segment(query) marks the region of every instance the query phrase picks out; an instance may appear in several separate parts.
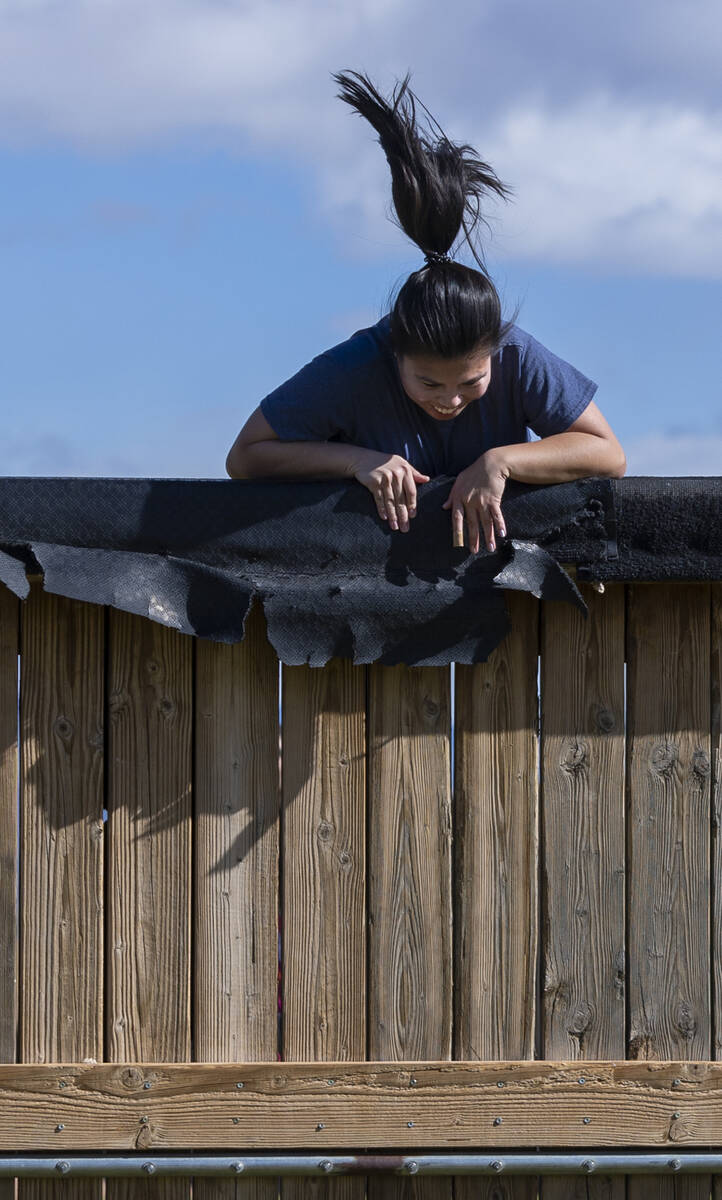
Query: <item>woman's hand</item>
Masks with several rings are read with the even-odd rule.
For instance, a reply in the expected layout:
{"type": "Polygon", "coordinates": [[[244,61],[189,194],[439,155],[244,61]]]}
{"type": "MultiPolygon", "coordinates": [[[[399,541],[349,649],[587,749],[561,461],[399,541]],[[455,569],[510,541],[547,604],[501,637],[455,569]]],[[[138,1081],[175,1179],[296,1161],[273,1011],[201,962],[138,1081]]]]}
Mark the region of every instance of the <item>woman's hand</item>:
{"type": "Polygon", "coordinates": [[[501,500],[509,473],[492,450],[489,450],[467,468],[459,474],[443,507],[451,510],[454,546],[463,546],[463,522],[466,517],[469,534],[469,548],[474,555],[480,551],[480,526],[487,548],[493,552],[496,547],[496,536],[504,538],[506,534],[501,507],[501,500]]]}
{"type": "Polygon", "coordinates": [[[375,500],[379,516],[388,522],[391,529],[406,532],[409,528],[409,518],[415,516],[417,500],[416,484],[428,482],[430,477],[418,471],[401,456],[369,450],[360,452],[354,463],[353,477],[370,491],[375,500]]]}

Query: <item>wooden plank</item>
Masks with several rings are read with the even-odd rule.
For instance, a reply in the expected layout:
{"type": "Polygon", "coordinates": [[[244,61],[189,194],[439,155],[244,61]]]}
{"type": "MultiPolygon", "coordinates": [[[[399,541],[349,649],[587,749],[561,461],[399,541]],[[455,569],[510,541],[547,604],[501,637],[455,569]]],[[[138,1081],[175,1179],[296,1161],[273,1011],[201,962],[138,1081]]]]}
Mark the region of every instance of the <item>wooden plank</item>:
{"type": "MultiPolygon", "coordinates": [[[[21,836],[22,856],[21,897],[20,1057],[27,1063],[103,1058],[103,729],[103,609],[47,594],[35,587],[23,609],[21,714],[22,772],[21,836]]],[[[46,1200],[59,1185],[36,1180],[18,1181],[18,1193],[22,1200],[46,1200]]],[[[101,1196],[101,1180],[74,1180],[65,1194],[78,1200],[101,1196]]],[[[51,1145],[59,1119],[48,1114],[44,1138],[51,1145]]]]}
{"type": "MultiPolygon", "coordinates": [[[[283,792],[282,1054],[285,1061],[363,1059],[366,1051],[366,957],[365,912],[366,857],[365,670],[337,658],[321,670],[305,667],[283,668],[282,778],[283,792]]],[[[364,1178],[327,1180],[283,1179],[282,1193],[286,1200],[307,1200],[319,1194],[338,1200],[363,1200],[364,1178]]],[[[313,1134],[316,1144],[323,1135],[322,1129],[313,1134]]]]}
{"type": "Polygon", "coordinates": [[[545,925],[542,1052],[545,1058],[622,1058],[625,1053],[625,923],[624,900],[625,845],[624,684],[624,587],[611,585],[602,596],[587,586],[582,589],[590,613],[587,618],[566,604],[545,605],[542,650],[542,697],[543,865],[545,925]]]}
{"type": "Polygon", "coordinates": [[[455,1058],[462,1059],[534,1058],[535,1043],[535,996],[538,908],[537,886],[538,754],[537,724],[538,602],[528,595],[508,596],[512,630],[485,664],[456,667],[454,812],[455,820],[457,921],[455,995],[455,1058]]]}
{"type": "MultiPolygon", "coordinates": [[[[18,982],[18,915],[16,898],[18,881],[18,711],[19,601],[4,585],[0,585],[0,1062],[13,1063],[17,1056],[18,982]]],[[[13,1179],[0,1179],[0,1200],[13,1200],[16,1191],[13,1179]]]]}
{"type": "MultiPolygon", "coordinates": [[[[247,617],[245,641],[233,646],[201,640],[197,643],[196,705],[196,775],[194,831],[195,848],[194,959],[194,1057],[201,1062],[276,1061],[278,1045],[277,971],[278,967],[278,872],[280,799],[277,659],[267,640],[261,609],[256,609],[247,617]]],[[[270,1200],[278,1191],[276,1181],[262,1178],[236,1181],[195,1177],[193,1184],[194,1200],[233,1200],[270,1200]]]]}
{"type": "MultiPolygon", "coordinates": [[[[541,737],[544,938],[541,1049],[545,1058],[583,1059],[620,1058],[625,1055],[625,807],[624,586],[609,586],[602,596],[589,587],[581,588],[589,610],[587,618],[567,604],[544,605],[541,669],[542,722],[541,737]]],[[[573,1177],[548,1176],[541,1181],[543,1200],[573,1200],[579,1185],[573,1177]]],[[[601,1176],[592,1181],[594,1194],[624,1200],[625,1178],[601,1176]]]]}
{"type": "MultiPolygon", "coordinates": [[[[15,1062],[17,1046],[17,1015],[18,919],[16,893],[18,878],[18,844],[17,834],[18,812],[18,663],[19,641],[19,600],[4,586],[0,584],[0,1062],[15,1062]]],[[[0,1184],[0,1198],[7,1186],[3,1180],[0,1184]]]]}
{"type": "MultiPolygon", "coordinates": [[[[722,937],[722,683],[722,583],[711,584],[711,753],[712,775],[711,783],[712,829],[712,853],[711,860],[712,882],[711,941],[713,1001],[712,1026],[712,1057],[718,1061],[722,1056],[722,937]]],[[[716,1173],[712,1178],[712,1195],[715,1200],[722,1200],[722,1175],[716,1173]]]]}
{"type": "MultiPolygon", "coordinates": [[[[629,588],[628,657],[629,969],[630,1058],[649,1060],[676,1057],[686,1059],[710,1058],[711,1038],[709,921],[710,869],[710,592],[708,584],[629,588]]],[[[709,1195],[711,1182],[709,1175],[687,1180],[684,1194],[697,1200],[709,1195]]],[[[642,1200],[648,1190],[644,1181],[629,1177],[629,1200],[642,1200]]],[[[673,1180],[665,1180],[654,1189],[666,1197],[674,1194],[673,1180]]]]}
{"type": "MultiPolygon", "coordinates": [[[[369,845],[369,1058],[379,1060],[450,1058],[452,1049],[452,912],[451,885],[450,688],[449,668],[371,667],[370,672],[369,717],[370,736],[369,845]]],[[[368,1182],[369,1200],[398,1200],[409,1185],[397,1178],[372,1178],[368,1182]]],[[[452,1180],[426,1178],[413,1183],[419,1200],[448,1200],[452,1193],[452,1180]]],[[[397,1145],[407,1150],[416,1143],[418,1122],[411,1101],[406,1110],[406,1130],[397,1130],[397,1145]]]]}
{"type": "MultiPolygon", "coordinates": [[[[539,604],[532,596],[508,593],[507,600],[512,630],[485,664],[456,667],[455,706],[455,768],[454,809],[456,917],[454,1055],[457,1059],[534,1058],[535,1040],[538,907],[538,704],[537,689],[539,604]]],[[[498,1195],[498,1179],[460,1176],[454,1179],[455,1200],[485,1200],[498,1195]]],[[[514,1200],[530,1200],[538,1192],[536,1177],[515,1176],[504,1179],[504,1194],[514,1200]]]]}
{"type": "MultiPolygon", "coordinates": [[[[113,610],[109,613],[108,898],[108,945],[114,948],[107,967],[107,1059],[130,1061],[146,1058],[182,1062],[191,1058],[190,989],[190,911],[192,779],[192,639],[148,620],[113,610]]],[[[106,1200],[128,1200],[137,1193],[137,1180],[107,1179],[106,1200]]],[[[157,1181],[164,1200],[181,1200],[191,1193],[188,1179],[157,1181]]],[[[137,1122],[133,1144],[139,1149],[152,1142],[152,1124],[137,1122]]]]}
{"type": "Polygon", "coordinates": [[[136,1149],[140,1116],[147,1115],[145,1146],[160,1149],[340,1149],[504,1148],[593,1146],[691,1148],[722,1143],[722,1062],[591,1061],[568,1063],[534,1061],[469,1063],[448,1061],[395,1063],[127,1064],[0,1065],[0,1147],[5,1150],[136,1149]],[[65,1128],[55,1133],[58,1120],[65,1128]]]}

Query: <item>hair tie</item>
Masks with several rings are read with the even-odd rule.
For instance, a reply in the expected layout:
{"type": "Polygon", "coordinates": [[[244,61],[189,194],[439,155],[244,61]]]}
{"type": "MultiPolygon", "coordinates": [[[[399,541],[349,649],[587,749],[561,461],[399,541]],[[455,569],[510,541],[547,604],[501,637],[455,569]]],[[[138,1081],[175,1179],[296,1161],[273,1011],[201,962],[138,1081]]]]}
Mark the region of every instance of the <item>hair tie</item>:
{"type": "Polygon", "coordinates": [[[442,263],[447,263],[453,261],[447,253],[441,253],[432,251],[425,254],[425,263],[428,265],[434,265],[442,263]]]}

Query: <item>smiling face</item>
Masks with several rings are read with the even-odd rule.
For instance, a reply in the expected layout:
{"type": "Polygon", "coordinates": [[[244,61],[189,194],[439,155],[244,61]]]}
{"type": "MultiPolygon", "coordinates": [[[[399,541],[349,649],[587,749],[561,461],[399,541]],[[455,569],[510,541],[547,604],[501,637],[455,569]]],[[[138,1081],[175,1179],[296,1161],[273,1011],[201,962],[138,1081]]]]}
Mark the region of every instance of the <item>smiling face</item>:
{"type": "Polygon", "coordinates": [[[402,386],[410,399],[436,420],[444,421],[453,420],[472,402],[481,398],[488,389],[491,378],[491,355],[484,350],[465,357],[453,359],[442,359],[434,356],[398,355],[397,360],[402,386]]]}

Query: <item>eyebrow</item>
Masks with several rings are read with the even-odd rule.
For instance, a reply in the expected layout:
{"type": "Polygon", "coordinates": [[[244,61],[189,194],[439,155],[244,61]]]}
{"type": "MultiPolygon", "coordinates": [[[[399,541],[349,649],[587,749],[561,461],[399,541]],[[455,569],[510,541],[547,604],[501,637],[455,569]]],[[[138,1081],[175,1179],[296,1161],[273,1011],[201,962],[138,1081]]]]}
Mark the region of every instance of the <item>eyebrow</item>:
{"type": "MultiPolygon", "coordinates": [[[[486,376],[487,370],[470,379],[462,381],[459,386],[465,386],[473,384],[486,376]]],[[[440,385],[439,381],[423,375],[416,374],[416,378],[422,381],[440,385]]]]}

